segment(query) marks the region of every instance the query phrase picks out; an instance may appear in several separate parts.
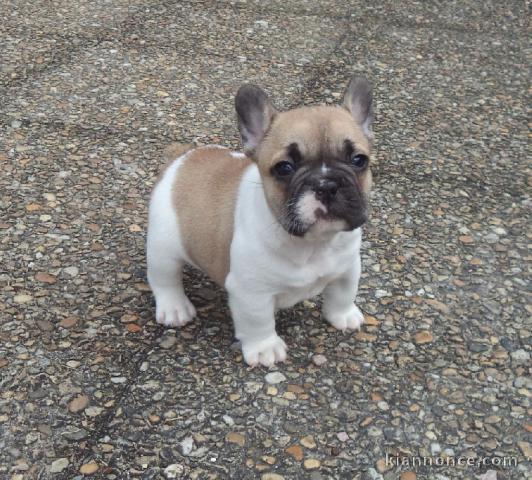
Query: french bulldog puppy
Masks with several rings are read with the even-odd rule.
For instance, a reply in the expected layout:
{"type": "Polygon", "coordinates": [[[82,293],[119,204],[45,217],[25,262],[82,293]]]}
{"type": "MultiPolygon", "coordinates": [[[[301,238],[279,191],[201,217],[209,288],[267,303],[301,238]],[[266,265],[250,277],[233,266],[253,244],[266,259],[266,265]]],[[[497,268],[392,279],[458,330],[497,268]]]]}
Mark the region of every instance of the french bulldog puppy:
{"type": "Polygon", "coordinates": [[[147,245],[148,280],[155,296],[157,322],[172,327],[181,326],[192,320],[197,312],[182,288],[182,267],[186,263],[199,268],[227,290],[236,336],[241,342],[244,360],[251,366],[260,364],[267,366],[286,359],[287,347],[275,330],[275,312],[322,293],[324,318],[339,330],[359,329],[365,319],[355,302],[361,270],[360,251],[362,226],[368,217],[368,195],[371,184],[370,157],[372,142],[372,89],[364,78],[354,78],[348,83],[342,106],[310,106],[282,112],[275,109],[263,90],[254,85],[244,85],[238,91],[235,102],[239,128],[245,153],[238,153],[219,146],[206,146],[183,152],[174,149],[173,159],[161,175],[151,197],[147,245]]]}

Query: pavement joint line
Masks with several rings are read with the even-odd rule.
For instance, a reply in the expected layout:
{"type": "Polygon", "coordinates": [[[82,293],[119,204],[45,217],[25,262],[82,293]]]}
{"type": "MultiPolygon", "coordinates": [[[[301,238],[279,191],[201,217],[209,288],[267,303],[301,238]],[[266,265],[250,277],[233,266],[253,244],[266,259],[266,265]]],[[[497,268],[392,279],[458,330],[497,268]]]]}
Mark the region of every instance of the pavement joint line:
{"type": "MultiPolygon", "coordinates": [[[[71,451],[69,456],[74,458],[74,461],[70,463],[66,470],[61,478],[70,479],[74,475],[80,473],[74,470],[76,465],[83,464],[84,459],[88,460],[96,458],[92,451],[92,447],[95,447],[101,438],[105,436],[110,427],[111,420],[115,416],[118,409],[122,407],[122,402],[134,385],[138,384],[140,376],[140,367],[145,360],[156,345],[156,340],[161,334],[153,336],[153,342],[148,345],[141,350],[137,360],[130,369],[130,373],[126,376],[127,381],[119,391],[115,397],[115,402],[112,408],[111,408],[95,422],[95,427],[91,430],[91,434],[86,440],[87,446],[82,450],[77,446],[71,451]]],[[[124,359],[123,363],[128,366],[128,359],[124,359]]],[[[158,330],[163,331],[162,327],[158,330]]]]}

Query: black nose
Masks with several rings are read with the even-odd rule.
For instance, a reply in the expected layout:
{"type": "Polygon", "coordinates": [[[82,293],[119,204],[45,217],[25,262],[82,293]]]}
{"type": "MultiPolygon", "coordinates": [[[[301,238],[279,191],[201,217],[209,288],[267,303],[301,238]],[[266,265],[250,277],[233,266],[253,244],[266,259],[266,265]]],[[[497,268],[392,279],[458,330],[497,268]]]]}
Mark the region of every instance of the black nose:
{"type": "Polygon", "coordinates": [[[337,193],[338,189],[338,185],[335,181],[331,180],[321,180],[320,182],[314,189],[317,199],[325,203],[331,202],[335,197],[337,193]]]}

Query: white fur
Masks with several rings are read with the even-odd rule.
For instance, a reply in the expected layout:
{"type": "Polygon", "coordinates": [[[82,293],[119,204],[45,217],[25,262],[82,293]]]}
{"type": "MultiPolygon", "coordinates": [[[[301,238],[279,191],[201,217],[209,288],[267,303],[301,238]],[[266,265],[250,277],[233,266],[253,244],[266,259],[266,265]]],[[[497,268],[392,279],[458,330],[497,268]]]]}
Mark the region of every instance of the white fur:
{"type": "Polygon", "coordinates": [[[332,325],[343,330],[359,328],[363,321],[362,313],[354,304],[360,273],[360,257],[361,229],[348,232],[339,231],[344,222],[319,222],[302,238],[289,235],[276,221],[266,202],[262,188],[256,188],[262,182],[257,167],[253,165],[245,172],[239,189],[235,217],[235,229],[231,249],[230,271],[225,284],[227,290],[237,338],[241,341],[245,361],[252,365],[259,363],[268,366],[277,361],[282,361],[286,355],[285,345],[275,331],[275,310],[289,307],[303,300],[324,292],[324,315],[332,325]],[[318,226],[323,223],[330,223],[329,229],[318,226]]]}
{"type": "Polygon", "coordinates": [[[156,299],[156,322],[169,326],[181,326],[191,321],[196,314],[195,308],[185,295],[182,282],[182,267],[184,262],[191,263],[183,247],[176,214],[172,200],[172,186],[180,165],[186,160],[187,153],[176,159],[165,171],[162,178],[153,191],[150,203],[147,245],[148,280],[156,299]]]}
{"type": "Polygon", "coordinates": [[[317,219],[316,215],[316,211],[320,209],[323,213],[327,213],[327,207],[320,201],[316,199],[315,192],[311,191],[307,191],[300,197],[297,203],[296,208],[298,214],[301,221],[305,222],[307,224],[311,224],[315,223],[317,219]]]}
{"type": "MultiPolygon", "coordinates": [[[[286,359],[286,344],[277,334],[275,328],[275,310],[285,308],[324,292],[324,316],[335,327],[343,330],[360,328],[364,316],[354,304],[360,273],[360,257],[361,229],[348,232],[341,231],[345,222],[317,221],[303,237],[290,236],[279,224],[267,204],[262,188],[257,188],[262,182],[257,166],[253,163],[244,173],[238,191],[235,214],[234,234],[230,249],[230,271],[225,282],[237,338],[241,341],[244,360],[251,365],[261,364],[267,366],[286,359]]],[[[173,326],[183,325],[192,319],[195,314],[194,308],[183,292],[181,269],[184,262],[191,263],[183,247],[176,215],[171,199],[171,188],[180,165],[186,159],[186,155],[175,160],[155,189],[151,200],[148,236],[148,278],[156,299],[157,307],[156,319],[160,323],[173,326]]],[[[302,208],[315,210],[317,200],[307,198],[302,208]]]]}

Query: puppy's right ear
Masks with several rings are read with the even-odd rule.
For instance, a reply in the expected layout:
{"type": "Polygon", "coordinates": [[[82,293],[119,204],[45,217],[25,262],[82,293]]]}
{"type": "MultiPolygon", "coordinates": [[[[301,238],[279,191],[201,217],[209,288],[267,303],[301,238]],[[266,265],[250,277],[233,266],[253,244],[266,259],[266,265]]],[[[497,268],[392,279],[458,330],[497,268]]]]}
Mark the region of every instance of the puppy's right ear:
{"type": "Polygon", "coordinates": [[[248,84],[240,87],[235,98],[235,104],[238,120],[238,126],[246,153],[252,155],[270,127],[273,119],[277,112],[264,91],[255,85],[248,84]]]}

